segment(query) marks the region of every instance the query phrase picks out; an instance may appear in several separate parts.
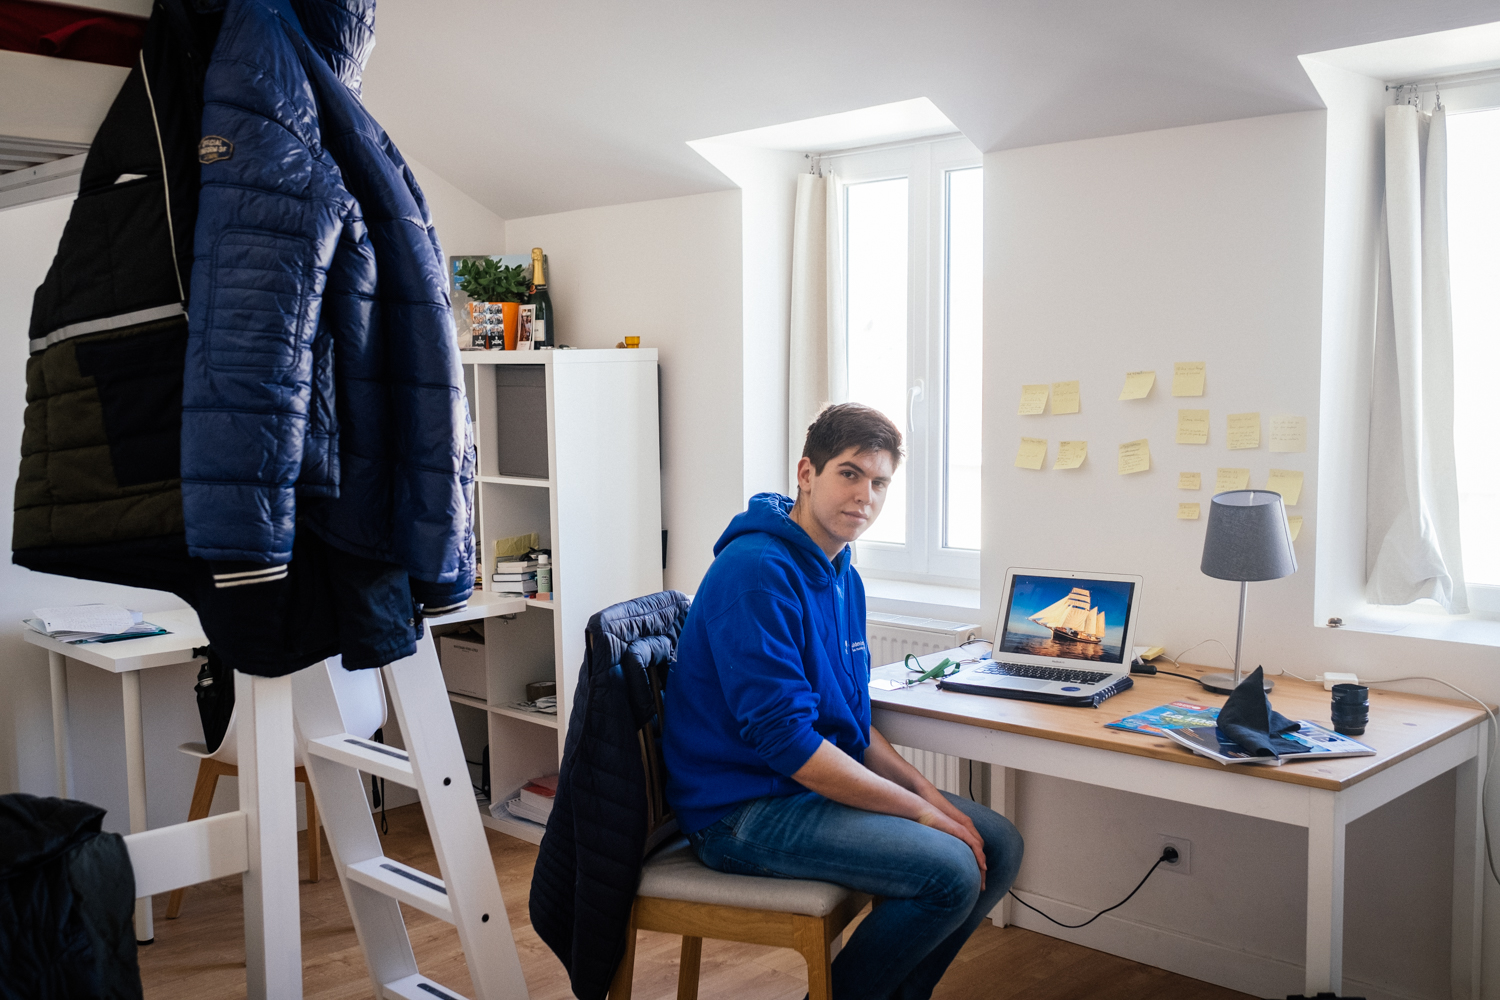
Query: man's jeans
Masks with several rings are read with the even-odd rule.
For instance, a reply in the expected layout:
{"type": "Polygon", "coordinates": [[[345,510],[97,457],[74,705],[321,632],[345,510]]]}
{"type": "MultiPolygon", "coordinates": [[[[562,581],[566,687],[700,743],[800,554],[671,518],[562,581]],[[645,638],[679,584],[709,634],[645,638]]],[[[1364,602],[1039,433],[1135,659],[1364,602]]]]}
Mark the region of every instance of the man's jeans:
{"type": "Polygon", "coordinates": [[[1016,877],[1023,851],[1022,837],[1008,820],[982,805],[944,792],[947,799],[970,817],[984,841],[988,870],[985,890],[980,892],[980,871],[970,847],[950,835],[907,819],[848,807],[809,791],[794,796],[754,799],[689,838],[699,858],[708,866],[729,873],[827,881],[886,899],[861,924],[833,963],[834,1000],[926,1000],[968,937],[1004,896],[1016,877]]]}

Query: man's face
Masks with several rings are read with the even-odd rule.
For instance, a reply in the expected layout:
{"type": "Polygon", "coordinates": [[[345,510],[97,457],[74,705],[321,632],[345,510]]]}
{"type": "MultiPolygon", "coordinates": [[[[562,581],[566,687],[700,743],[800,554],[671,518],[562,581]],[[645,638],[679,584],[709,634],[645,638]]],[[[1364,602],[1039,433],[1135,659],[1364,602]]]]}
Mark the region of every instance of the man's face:
{"type": "Polygon", "coordinates": [[[827,462],[821,473],[815,473],[811,460],[805,457],[800,459],[798,467],[799,505],[804,507],[811,524],[803,524],[813,539],[830,557],[864,533],[873,523],[883,507],[895,468],[892,456],[884,450],[859,451],[852,446],[827,462]]]}

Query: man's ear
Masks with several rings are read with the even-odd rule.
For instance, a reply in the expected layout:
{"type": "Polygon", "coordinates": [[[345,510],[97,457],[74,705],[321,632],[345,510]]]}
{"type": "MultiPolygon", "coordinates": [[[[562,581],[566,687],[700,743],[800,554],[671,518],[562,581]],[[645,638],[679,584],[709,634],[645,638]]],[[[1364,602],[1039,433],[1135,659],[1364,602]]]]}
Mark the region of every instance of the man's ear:
{"type": "Polygon", "coordinates": [[[811,461],[808,457],[804,456],[799,459],[797,467],[797,486],[799,490],[810,488],[811,482],[815,475],[811,461]]]}

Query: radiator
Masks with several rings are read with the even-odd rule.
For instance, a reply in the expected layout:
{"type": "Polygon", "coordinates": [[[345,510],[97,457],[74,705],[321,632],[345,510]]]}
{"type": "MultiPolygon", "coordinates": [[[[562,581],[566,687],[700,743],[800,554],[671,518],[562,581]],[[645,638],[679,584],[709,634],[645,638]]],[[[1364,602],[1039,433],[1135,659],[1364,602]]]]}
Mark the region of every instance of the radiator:
{"type": "MultiPolygon", "coordinates": [[[[872,612],[867,614],[867,641],[869,645],[872,665],[879,666],[903,661],[908,653],[919,656],[956,647],[979,634],[978,625],[943,620],[872,612]]],[[[963,761],[954,756],[900,746],[894,746],[898,753],[941,790],[957,794],[966,794],[963,761]]]]}

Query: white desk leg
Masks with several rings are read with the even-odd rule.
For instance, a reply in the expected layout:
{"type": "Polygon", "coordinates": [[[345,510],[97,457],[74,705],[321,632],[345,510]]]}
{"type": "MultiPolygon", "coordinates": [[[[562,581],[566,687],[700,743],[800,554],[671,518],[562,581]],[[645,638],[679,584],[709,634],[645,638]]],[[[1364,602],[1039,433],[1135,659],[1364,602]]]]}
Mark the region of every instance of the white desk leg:
{"type": "MultiPolygon", "coordinates": [[[[1018,824],[1016,804],[1016,793],[1018,773],[1015,769],[990,764],[990,807],[1013,823],[1018,824]]],[[[991,918],[996,927],[1008,926],[1012,921],[1012,910],[1015,905],[1008,892],[991,913],[991,918]]]]}
{"type": "Polygon", "coordinates": [[[1487,760],[1487,736],[1492,739],[1487,722],[1480,724],[1476,756],[1455,768],[1456,788],[1451,967],[1451,996],[1456,1000],[1479,1000],[1482,959],[1482,924],[1484,904],[1485,873],[1483,819],[1483,791],[1487,760]]]}
{"type": "MultiPolygon", "coordinates": [[[[140,680],[138,671],[121,672],[123,700],[124,732],[130,829],[131,833],[141,833],[148,829],[144,743],[140,695],[140,680]]],[[[154,939],[151,897],[137,898],[134,922],[137,942],[148,943],[154,939]]]]}
{"type": "Polygon", "coordinates": [[[1307,997],[1323,992],[1340,993],[1342,986],[1343,918],[1345,854],[1345,810],[1343,801],[1334,791],[1310,790],[1310,822],[1308,830],[1308,855],[1305,990],[1307,997]]]}
{"type": "Polygon", "coordinates": [[[293,716],[291,677],[261,678],[235,672],[240,810],[246,814],[248,867],[243,878],[248,1000],[298,1000],[302,997],[293,716]]]}
{"type": "Polygon", "coordinates": [[[70,798],[69,779],[68,697],[67,692],[66,659],[60,652],[48,651],[57,778],[57,795],[62,798],[70,798]]]}

